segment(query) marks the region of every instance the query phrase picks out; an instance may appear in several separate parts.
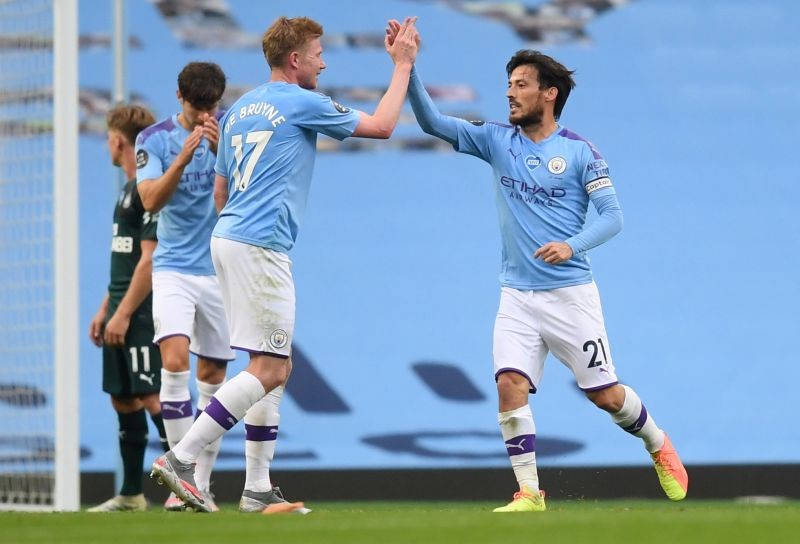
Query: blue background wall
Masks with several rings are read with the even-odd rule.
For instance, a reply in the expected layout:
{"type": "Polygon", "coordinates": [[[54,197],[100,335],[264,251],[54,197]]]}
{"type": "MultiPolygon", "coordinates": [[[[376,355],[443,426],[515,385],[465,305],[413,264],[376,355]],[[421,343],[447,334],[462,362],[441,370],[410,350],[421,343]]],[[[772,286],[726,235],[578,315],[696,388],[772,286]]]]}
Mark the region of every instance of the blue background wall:
{"type": "MultiPolygon", "coordinates": [[[[656,0],[633,2],[588,24],[592,43],[540,47],[576,71],[577,86],[564,112],[562,124],[591,139],[607,158],[626,215],[623,233],[591,254],[620,379],[635,387],[658,423],[668,431],[688,464],[799,462],[794,409],[797,383],[798,232],[794,215],[794,123],[799,114],[800,42],[795,28],[800,6],[791,0],[656,0]]],[[[497,424],[491,361],[491,330],[498,300],[499,241],[488,165],[453,152],[399,151],[387,144],[373,152],[320,153],[306,221],[292,256],[298,295],[297,344],[308,362],[298,383],[312,385],[311,366],[346,406],[337,408],[325,390],[295,390],[284,399],[276,468],[507,466],[497,424]],[[427,384],[413,365],[426,362],[462,376],[461,401],[427,384]]],[[[264,2],[228,0],[236,19],[247,30],[259,34],[279,15],[308,15],[324,23],[326,33],[381,32],[386,19],[417,13],[424,46],[417,63],[425,84],[466,84],[477,90],[476,102],[449,105],[502,121],[507,116],[505,62],[526,43],[503,24],[459,13],[436,3],[293,0],[264,2]]],[[[618,430],[576,390],[570,373],[551,358],[538,394],[532,398],[543,465],[560,466],[645,464],[648,460],[639,443],[618,430]]],[[[269,77],[261,51],[183,49],[149,2],[130,0],[127,26],[145,45],[129,55],[129,86],[164,117],[179,109],[174,96],[178,71],[190,60],[216,60],[228,74],[229,84],[255,86],[269,77]]],[[[108,160],[103,137],[81,137],[81,321],[85,330],[102,297],[107,274],[116,173],[108,160]]],[[[81,353],[81,442],[88,451],[83,470],[110,470],[116,466],[115,417],[101,388],[101,353],[84,338],[81,353]]],[[[391,62],[381,49],[327,49],[322,86],[383,86],[391,75],[391,62]]],[[[81,54],[81,86],[110,88],[112,59],[108,49],[87,49],[81,54]]],[[[110,4],[85,0],[80,3],[81,33],[110,31],[110,4]]],[[[243,431],[237,427],[223,440],[222,468],[243,468],[243,431]]],[[[397,129],[398,136],[422,136],[411,122],[397,129]]],[[[347,103],[372,112],[373,103],[347,103]]]]}

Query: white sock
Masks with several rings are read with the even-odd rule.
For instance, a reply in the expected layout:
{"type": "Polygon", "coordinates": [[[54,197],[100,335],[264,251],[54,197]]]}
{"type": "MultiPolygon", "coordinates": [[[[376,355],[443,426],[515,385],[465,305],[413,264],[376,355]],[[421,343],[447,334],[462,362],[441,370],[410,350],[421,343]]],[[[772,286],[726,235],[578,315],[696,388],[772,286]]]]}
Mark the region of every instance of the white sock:
{"type": "MultiPolygon", "coordinates": [[[[210,491],[210,478],[212,470],[220,449],[222,436],[203,449],[198,457],[195,472],[195,480],[199,489],[203,491],[210,491]]],[[[196,380],[197,390],[198,390],[197,413],[198,417],[205,409],[211,398],[222,386],[224,382],[217,384],[212,384],[196,380]]]]}
{"type": "Polygon", "coordinates": [[[664,443],[664,433],[656,424],[654,420],[648,413],[635,391],[630,387],[623,385],[625,392],[625,398],[622,408],[617,412],[611,415],[614,422],[624,430],[642,439],[648,452],[653,453],[661,449],[664,443]]]}
{"type": "Polygon", "coordinates": [[[162,368],[161,375],[160,399],[165,430],[170,448],[174,447],[184,436],[191,426],[193,421],[193,417],[189,387],[190,371],[171,372],[162,368]]]}
{"type": "Polygon", "coordinates": [[[186,463],[194,463],[203,449],[219,438],[242,418],[250,407],[257,402],[265,395],[265,391],[260,381],[250,373],[243,371],[222,386],[211,399],[203,412],[194,423],[181,441],[172,450],[179,461],[186,463]]]}
{"type": "Polygon", "coordinates": [[[498,420],[515,475],[521,490],[524,486],[534,493],[539,492],[539,484],[535,451],[535,425],[529,404],[513,410],[499,413],[498,420]]]}
{"type": "Polygon", "coordinates": [[[280,385],[265,396],[248,410],[244,418],[246,433],[246,479],[244,489],[256,492],[266,492],[272,489],[269,473],[269,469],[274,456],[280,418],[279,407],[284,388],[280,385]]]}

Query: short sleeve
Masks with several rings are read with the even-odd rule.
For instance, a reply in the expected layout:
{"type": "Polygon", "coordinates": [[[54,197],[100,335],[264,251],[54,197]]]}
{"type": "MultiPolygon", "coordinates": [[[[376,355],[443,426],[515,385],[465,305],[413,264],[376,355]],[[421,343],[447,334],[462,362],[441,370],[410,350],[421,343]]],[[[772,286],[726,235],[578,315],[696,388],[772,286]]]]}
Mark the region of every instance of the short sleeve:
{"type": "Polygon", "coordinates": [[[146,134],[143,131],[137,138],[135,147],[136,171],[136,175],[137,183],[141,183],[142,181],[156,179],[162,176],[165,170],[163,157],[164,155],[164,140],[160,137],[158,133],[146,134]]]}
{"type": "Polygon", "coordinates": [[[482,121],[468,121],[459,119],[457,123],[457,139],[454,148],[459,152],[475,156],[489,162],[491,161],[492,153],[492,142],[495,136],[494,131],[499,126],[495,123],[489,123],[482,121]]]}
{"type": "Polygon", "coordinates": [[[299,112],[300,118],[297,124],[302,127],[327,135],[338,140],[342,140],[352,135],[360,121],[360,111],[340,105],[326,95],[310,92],[306,94],[299,112]]]}

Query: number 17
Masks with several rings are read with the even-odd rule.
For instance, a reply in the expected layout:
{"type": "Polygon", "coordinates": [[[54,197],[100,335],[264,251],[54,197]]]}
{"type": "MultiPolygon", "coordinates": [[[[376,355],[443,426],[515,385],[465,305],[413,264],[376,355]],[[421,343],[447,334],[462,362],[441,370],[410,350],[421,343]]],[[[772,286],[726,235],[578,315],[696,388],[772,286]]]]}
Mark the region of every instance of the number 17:
{"type": "Polygon", "coordinates": [[[231,140],[231,144],[234,148],[234,157],[236,161],[236,167],[233,174],[235,190],[244,191],[249,186],[251,177],[255,166],[273,134],[273,131],[255,131],[247,133],[244,143],[251,144],[256,144],[254,149],[247,161],[243,173],[240,172],[241,166],[243,159],[243,150],[242,135],[238,134],[232,136],[231,140]]]}

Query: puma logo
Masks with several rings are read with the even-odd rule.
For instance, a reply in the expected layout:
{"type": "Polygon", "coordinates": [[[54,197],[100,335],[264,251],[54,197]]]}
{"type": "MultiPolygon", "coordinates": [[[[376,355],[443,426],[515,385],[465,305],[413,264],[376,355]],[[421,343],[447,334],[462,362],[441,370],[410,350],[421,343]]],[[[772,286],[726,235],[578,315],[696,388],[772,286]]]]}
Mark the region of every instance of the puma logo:
{"type": "Polygon", "coordinates": [[[514,153],[514,151],[510,148],[508,148],[509,153],[511,154],[514,159],[518,158],[521,154],[521,152],[519,153],[514,153]]]}
{"type": "Polygon", "coordinates": [[[172,405],[168,404],[162,404],[162,411],[171,411],[176,412],[185,417],[184,409],[188,404],[185,402],[177,406],[172,405]]]}
{"type": "Polygon", "coordinates": [[[154,384],[154,375],[149,375],[141,373],[138,376],[141,380],[146,382],[152,387],[154,384]]]}
{"type": "Polygon", "coordinates": [[[231,416],[230,416],[227,418],[227,422],[232,426],[233,426],[238,422],[231,416]]]}
{"type": "Polygon", "coordinates": [[[525,448],[524,448],[523,444],[525,443],[526,437],[523,437],[519,442],[518,444],[514,444],[509,442],[506,442],[506,447],[509,448],[516,448],[524,451],[525,448]]]}

